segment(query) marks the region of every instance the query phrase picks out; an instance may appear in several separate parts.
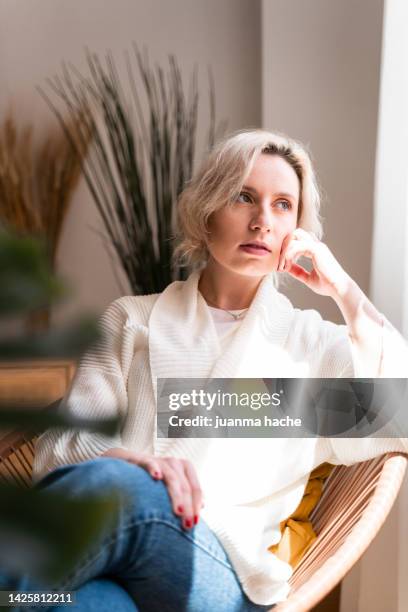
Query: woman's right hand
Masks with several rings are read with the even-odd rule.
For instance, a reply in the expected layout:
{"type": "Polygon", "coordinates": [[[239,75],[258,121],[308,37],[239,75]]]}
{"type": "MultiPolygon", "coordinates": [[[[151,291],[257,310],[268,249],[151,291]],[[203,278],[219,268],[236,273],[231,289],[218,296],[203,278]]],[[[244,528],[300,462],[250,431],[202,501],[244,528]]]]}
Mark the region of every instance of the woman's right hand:
{"type": "Polygon", "coordinates": [[[198,522],[201,509],[204,505],[202,491],[196,473],[195,469],[190,461],[173,457],[159,457],[145,453],[140,453],[120,448],[113,448],[104,452],[101,456],[119,458],[144,468],[155,480],[163,480],[168,490],[174,513],[181,518],[183,528],[190,529],[198,522]]]}

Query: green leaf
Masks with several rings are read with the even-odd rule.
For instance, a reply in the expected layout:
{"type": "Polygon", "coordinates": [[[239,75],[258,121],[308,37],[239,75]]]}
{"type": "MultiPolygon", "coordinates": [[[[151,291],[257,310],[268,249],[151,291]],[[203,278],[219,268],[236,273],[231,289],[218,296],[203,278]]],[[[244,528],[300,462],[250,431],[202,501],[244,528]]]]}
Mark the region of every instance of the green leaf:
{"type": "Polygon", "coordinates": [[[17,359],[46,358],[72,358],[79,357],[91,343],[98,341],[101,337],[97,322],[93,316],[83,316],[81,319],[62,328],[49,330],[40,334],[36,334],[0,339],[0,360],[6,361],[17,359]]]}
{"type": "Polygon", "coordinates": [[[44,244],[35,237],[20,237],[10,232],[0,229],[0,317],[13,316],[48,305],[52,301],[62,298],[68,293],[61,281],[55,278],[48,263],[44,244]]]}
{"type": "Polygon", "coordinates": [[[30,489],[21,489],[12,485],[0,484],[0,566],[8,575],[29,573],[32,580],[53,586],[64,580],[76,565],[83,560],[92,548],[96,550],[104,534],[117,515],[120,501],[118,493],[114,491],[105,491],[101,496],[72,497],[53,491],[30,489]]]}

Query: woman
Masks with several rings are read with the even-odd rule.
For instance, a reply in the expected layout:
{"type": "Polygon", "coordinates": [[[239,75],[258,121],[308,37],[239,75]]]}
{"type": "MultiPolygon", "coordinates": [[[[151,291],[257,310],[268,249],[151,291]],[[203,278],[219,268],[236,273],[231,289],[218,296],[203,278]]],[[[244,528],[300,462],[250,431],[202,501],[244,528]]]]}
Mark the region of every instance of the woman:
{"type": "Polygon", "coordinates": [[[121,434],[114,440],[86,432],[47,431],[37,444],[34,472],[38,487],[82,493],[114,486],[130,495],[131,503],[125,506],[115,526],[95,548],[95,552],[60,588],[77,589],[80,602],[97,593],[99,611],[103,603],[101,576],[107,576],[125,589],[126,605],[145,611],[262,610],[287,597],[291,567],[267,550],[280,539],[279,523],[292,513],[302,497],[310,472],[323,462],[352,464],[389,451],[408,451],[406,438],[349,439],[345,438],[199,439],[155,437],[157,378],[346,377],[407,376],[408,348],[403,338],[375,308],[320,238],[319,195],[310,158],[302,145],[282,135],[256,130],[237,133],[217,146],[180,197],[181,239],[175,255],[196,268],[187,281],[171,283],[162,294],[121,298],[112,303],[101,320],[106,339],[84,357],[66,401],[66,407],[78,416],[97,417],[119,414],[125,418],[121,434]],[[344,326],[325,321],[315,310],[298,310],[277,290],[278,278],[285,271],[315,292],[335,300],[344,318],[344,326]],[[314,267],[309,273],[295,262],[301,255],[310,258],[314,267]]]}

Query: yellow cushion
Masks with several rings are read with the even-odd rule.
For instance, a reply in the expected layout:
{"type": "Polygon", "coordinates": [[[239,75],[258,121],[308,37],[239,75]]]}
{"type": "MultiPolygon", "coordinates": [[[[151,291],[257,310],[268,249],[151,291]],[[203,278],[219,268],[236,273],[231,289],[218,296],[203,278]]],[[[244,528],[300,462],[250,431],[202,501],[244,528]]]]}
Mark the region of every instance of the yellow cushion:
{"type": "Polygon", "coordinates": [[[313,529],[312,524],[309,519],[310,514],[317,504],[321,496],[324,482],[330,474],[332,470],[335,466],[328,463],[323,463],[311,472],[304,494],[301,501],[296,509],[290,517],[280,523],[281,539],[278,544],[270,546],[268,549],[280,559],[290,564],[294,569],[313,542],[317,536],[313,529]]]}

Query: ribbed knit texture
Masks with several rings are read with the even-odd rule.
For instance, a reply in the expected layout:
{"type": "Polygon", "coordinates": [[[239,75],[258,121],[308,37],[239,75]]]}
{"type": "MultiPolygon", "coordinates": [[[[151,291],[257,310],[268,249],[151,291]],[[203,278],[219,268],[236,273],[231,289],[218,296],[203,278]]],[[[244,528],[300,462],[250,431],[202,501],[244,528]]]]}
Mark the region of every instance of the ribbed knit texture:
{"type": "Polygon", "coordinates": [[[59,466],[91,459],[113,446],[165,456],[185,457],[194,464],[204,493],[206,504],[201,515],[220,540],[228,554],[247,595],[255,603],[269,605],[285,599],[289,592],[288,582],[292,568],[266,549],[281,539],[279,524],[293,512],[300,502],[311,471],[323,462],[349,465],[391,451],[408,452],[408,439],[395,437],[357,439],[339,438],[208,439],[156,438],[156,398],[157,378],[192,377],[198,378],[357,377],[406,377],[408,373],[408,345],[386,319],[378,331],[365,340],[363,348],[352,343],[345,327],[323,320],[317,311],[294,309],[289,300],[274,288],[271,275],[264,278],[245,317],[222,350],[210,311],[198,289],[199,273],[193,273],[186,282],[173,282],[162,294],[121,298],[112,303],[100,320],[106,338],[84,357],[61,409],[89,418],[121,414],[125,418],[121,434],[114,439],[86,432],[51,430],[42,435],[37,444],[34,466],[34,481],[59,466]]]}

